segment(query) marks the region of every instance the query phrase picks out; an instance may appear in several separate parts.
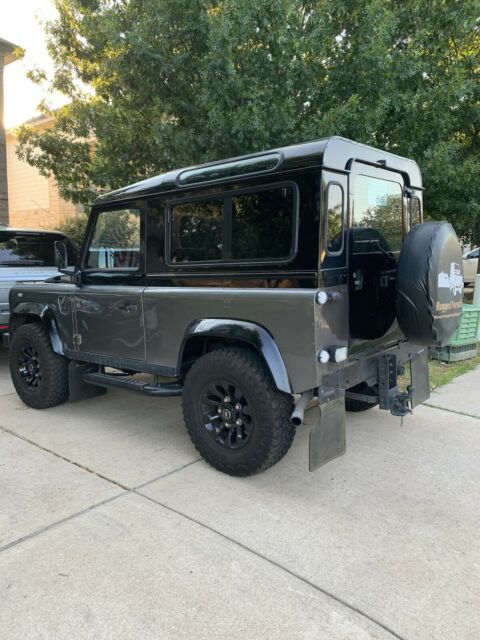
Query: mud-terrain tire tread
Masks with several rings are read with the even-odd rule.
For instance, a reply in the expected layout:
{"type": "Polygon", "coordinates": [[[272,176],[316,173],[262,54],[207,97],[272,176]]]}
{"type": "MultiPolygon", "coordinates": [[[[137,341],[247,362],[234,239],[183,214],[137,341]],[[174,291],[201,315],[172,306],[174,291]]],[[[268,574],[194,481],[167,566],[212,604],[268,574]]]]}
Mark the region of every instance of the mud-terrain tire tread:
{"type": "Polygon", "coordinates": [[[10,370],[12,381],[17,392],[22,401],[29,406],[36,409],[43,409],[60,405],[68,399],[69,392],[68,387],[68,360],[64,357],[55,353],[52,348],[46,329],[42,324],[36,322],[22,325],[14,332],[10,353],[10,370]],[[42,383],[37,392],[29,392],[25,387],[20,377],[17,365],[17,349],[23,341],[28,342],[38,350],[42,372],[42,383]]]}
{"type": "Polygon", "coordinates": [[[205,354],[194,363],[186,376],[183,395],[183,415],[187,430],[196,449],[208,463],[218,470],[230,475],[244,477],[263,472],[281,460],[292,445],[296,430],[290,420],[293,409],[293,400],[291,395],[282,392],[277,389],[263,361],[252,349],[240,347],[224,347],[205,354]],[[255,429],[262,429],[262,435],[259,447],[243,461],[231,464],[221,461],[204,443],[198,432],[204,426],[195,424],[195,402],[200,401],[191,390],[197,379],[206,376],[214,369],[224,369],[227,376],[230,371],[240,381],[251,402],[255,402],[257,410],[254,416],[255,429]],[[252,386],[256,390],[254,399],[251,390],[252,386]]]}

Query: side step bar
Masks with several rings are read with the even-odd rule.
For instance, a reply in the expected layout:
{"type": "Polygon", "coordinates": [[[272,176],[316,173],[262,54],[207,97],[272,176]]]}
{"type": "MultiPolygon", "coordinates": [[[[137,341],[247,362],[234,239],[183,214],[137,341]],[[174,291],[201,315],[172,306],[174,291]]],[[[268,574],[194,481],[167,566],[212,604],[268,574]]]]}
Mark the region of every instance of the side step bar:
{"type": "Polygon", "coordinates": [[[159,397],[178,396],[182,395],[183,387],[177,383],[168,383],[157,385],[150,384],[129,378],[97,372],[88,372],[83,376],[83,380],[90,384],[105,387],[127,389],[145,394],[159,397]]]}

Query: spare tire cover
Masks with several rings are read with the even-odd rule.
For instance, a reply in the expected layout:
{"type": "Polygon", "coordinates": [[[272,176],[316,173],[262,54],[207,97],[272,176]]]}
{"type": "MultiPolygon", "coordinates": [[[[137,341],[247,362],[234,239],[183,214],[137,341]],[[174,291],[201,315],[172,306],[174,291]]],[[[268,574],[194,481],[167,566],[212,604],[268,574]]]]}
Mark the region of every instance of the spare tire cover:
{"type": "Polygon", "coordinates": [[[411,343],[426,346],[441,346],[447,343],[458,326],[462,309],[463,287],[463,267],[461,247],[453,227],[447,222],[427,222],[414,226],[406,237],[399,258],[396,285],[396,302],[398,323],[402,331],[411,343]]]}

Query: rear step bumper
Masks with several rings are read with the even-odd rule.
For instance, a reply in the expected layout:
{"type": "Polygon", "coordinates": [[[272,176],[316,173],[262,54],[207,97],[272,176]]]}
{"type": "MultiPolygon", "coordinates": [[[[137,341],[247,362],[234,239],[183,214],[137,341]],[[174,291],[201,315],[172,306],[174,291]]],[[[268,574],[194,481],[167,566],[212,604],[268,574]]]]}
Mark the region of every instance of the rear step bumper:
{"type": "Polygon", "coordinates": [[[154,385],[129,378],[97,372],[88,372],[83,376],[83,380],[90,384],[105,387],[126,389],[149,395],[160,397],[177,396],[182,395],[183,387],[177,383],[167,383],[158,385],[154,385]]]}

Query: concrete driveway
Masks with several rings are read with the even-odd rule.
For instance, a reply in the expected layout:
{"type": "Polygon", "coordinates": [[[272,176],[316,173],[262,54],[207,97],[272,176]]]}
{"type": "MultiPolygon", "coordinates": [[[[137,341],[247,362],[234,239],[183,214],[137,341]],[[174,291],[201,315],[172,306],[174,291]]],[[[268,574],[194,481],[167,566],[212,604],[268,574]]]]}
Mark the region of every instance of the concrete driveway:
{"type": "Polygon", "coordinates": [[[126,392],[112,392],[92,400],[38,412],[26,408],[16,396],[9,380],[6,351],[0,351],[0,636],[2,640],[40,638],[243,639],[415,639],[478,640],[480,625],[480,369],[434,394],[428,406],[419,407],[400,427],[400,420],[376,409],[362,414],[349,414],[347,455],[312,474],[307,471],[308,426],[301,427],[291,450],[283,461],[265,474],[241,480],[220,474],[199,459],[184,430],[178,399],[148,399],[126,392]]]}

